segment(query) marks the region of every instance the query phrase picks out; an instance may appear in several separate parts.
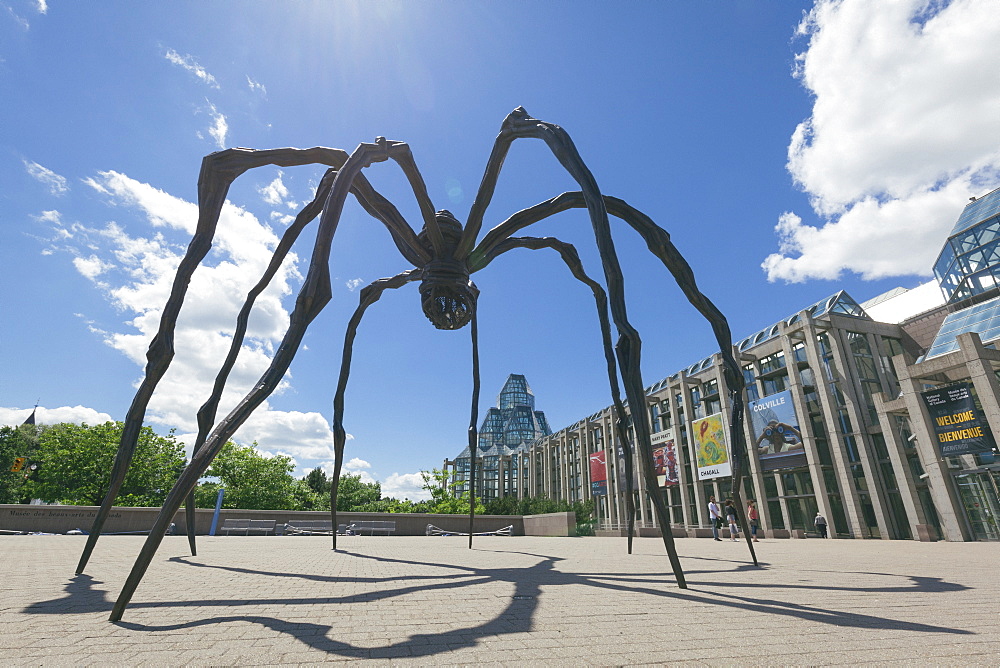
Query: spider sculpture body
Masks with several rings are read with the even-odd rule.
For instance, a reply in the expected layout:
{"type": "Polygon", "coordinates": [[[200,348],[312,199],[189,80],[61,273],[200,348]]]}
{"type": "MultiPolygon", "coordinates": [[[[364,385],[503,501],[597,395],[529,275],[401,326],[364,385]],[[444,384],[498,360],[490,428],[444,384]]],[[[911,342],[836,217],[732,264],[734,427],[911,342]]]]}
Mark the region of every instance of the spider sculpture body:
{"type": "MultiPolygon", "coordinates": [[[[724,316],[697,288],[692,271],[662,228],[622,200],[602,195],[565,130],[531,117],[520,107],[506,117],[488,161],[483,179],[464,227],[448,210],[435,212],[407,144],[377,138],[374,144],[362,144],[351,153],[331,148],[228,149],[205,157],[199,179],[199,218],[196,232],[178,270],[156,334],[148,350],[146,373],[128,413],[107,492],[76,571],[82,574],[128,469],[150,397],[172,360],[174,326],[191,276],[210,248],[228,188],[240,174],[260,166],[328,165],[313,200],[304,207],[282,237],[266,271],[248,295],[236,323],[230,351],[217,376],[211,395],[198,412],[198,431],[191,460],[168,495],[109,618],[119,620],[154,555],[173,516],[185,501],[190,548],[195,553],[193,489],[221,448],[274,389],[288,369],[308,326],[331,298],[329,266],[331,244],[348,194],[352,194],[367,212],[387,228],[399,252],[414,267],[392,277],[375,281],[361,291],[359,304],[348,324],[334,406],[333,424],[335,464],[331,494],[332,527],[337,527],[336,497],[346,438],[343,422],[344,400],[356,331],[365,312],[384,292],[418,280],[423,311],[437,329],[454,330],[471,324],[473,389],[469,439],[472,465],[470,494],[474,498],[479,382],[477,312],[478,290],[470,277],[500,255],[512,249],[551,249],[558,252],[572,274],[594,292],[620,444],[636,443],[646,483],[678,587],[687,587],[671,533],[669,516],[656,482],[640,366],[640,337],[627,318],[622,273],[610,233],[608,213],[625,221],[644,238],[649,248],[669,270],[690,302],[709,320],[718,342],[729,396],[730,440],[733,458],[733,495],[739,509],[743,458],[743,375],[733,356],[730,330],[724,316]],[[309,268],[290,317],[289,327],[265,374],[228,416],[215,424],[220,397],[244,340],[249,315],[257,296],[269,283],[303,229],[319,215],[320,219],[309,268]],[[510,144],[517,138],[541,138],[580,187],[512,215],[476,242],[510,144]],[[608,292],[586,274],[574,247],[557,239],[515,236],[518,231],[552,215],[573,208],[587,208],[595,235],[608,292]],[[416,234],[395,207],[372,187],[361,171],[373,163],[392,159],[401,167],[418,202],[424,226],[416,234]],[[620,392],[620,377],[629,407],[637,407],[630,416],[620,392]],[[612,321],[619,336],[612,346],[612,321]]],[[[632,549],[634,508],[632,447],[624,447],[629,553],[632,549]]],[[[740,516],[749,549],[756,564],[745,518],[740,516]]],[[[472,543],[473,517],[470,512],[469,547],[472,543]]]]}

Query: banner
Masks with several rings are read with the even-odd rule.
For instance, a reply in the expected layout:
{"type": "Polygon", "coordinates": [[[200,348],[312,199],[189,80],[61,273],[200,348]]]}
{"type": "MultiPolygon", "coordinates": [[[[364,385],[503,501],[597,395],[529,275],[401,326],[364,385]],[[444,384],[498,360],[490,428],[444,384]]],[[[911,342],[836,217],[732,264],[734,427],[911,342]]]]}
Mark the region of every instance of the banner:
{"type": "Polygon", "coordinates": [[[726,441],[724,425],[721,412],[710,416],[693,421],[692,426],[698,471],[698,479],[703,480],[727,476],[731,475],[731,468],[726,441]]]}
{"type": "Polygon", "coordinates": [[[787,390],[749,402],[748,411],[750,415],[753,438],[763,472],[806,466],[807,462],[802,435],[799,428],[799,423],[792,400],[791,392],[787,390]]]}
{"type": "Polygon", "coordinates": [[[675,443],[672,430],[667,430],[652,435],[651,440],[654,466],[659,488],[679,484],[679,477],[675,443]]]}
{"type": "Polygon", "coordinates": [[[940,454],[944,457],[991,451],[996,445],[982,412],[976,407],[969,383],[959,383],[948,387],[922,392],[921,395],[931,417],[940,454]]]}
{"type": "Polygon", "coordinates": [[[590,474],[592,495],[607,495],[607,479],[606,454],[604,450],[600,450],[590,455],[590,474]]]}

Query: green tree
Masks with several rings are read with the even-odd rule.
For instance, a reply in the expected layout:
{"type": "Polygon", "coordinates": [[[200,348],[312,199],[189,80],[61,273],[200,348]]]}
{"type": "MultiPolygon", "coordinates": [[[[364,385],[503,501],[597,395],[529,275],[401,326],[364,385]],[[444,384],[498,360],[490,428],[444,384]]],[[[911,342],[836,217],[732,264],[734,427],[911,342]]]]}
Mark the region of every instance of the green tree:
{"type": "MultiPolygon", "coordinates": [[[[39,431],[37,448],[32,459],[39,467],[27,480],[26,491],[31,498],[77,505],[99,505],[107,491],[114,457],[118,449],[124,424],[119,421],[92,426],[65,423],[49,426],[39,431]]],[[[150,427],[142,427],[132,461],[115,503],[122,506],[160,506],[185,464],[183,446],[174,439],[172,431],[167,437],[158,436],[150,427]]]]}
{"type": "Polygon", "coordinates": [[[331,482],[325,471],[321,467],[317,467],[309,472],[304,478],[305,481],[310,488],[318,494],[324,494],[329,495],[331,487],[331,482]]]}
{"type": "Polygon", "coordinates": [[[323,468],[317,467],[309,472],[302,480],[304,484],[303,490],[299,495],[299,510],[328,511],[330,507],[329,501],[330,487],[330,481],[323,468]]]}
{"type": "MultiPolygon", "coordinates": [[[[361,475],[343,474],[340,478],[338,487],[337,510],[342,511],[359,510],[361,506],[376,503],[382,499],[380,483],[376,482],[367,483],[361,481],[361,475]]],[[[401,512],[411,512],[409,511],[397,511],[401,512]]]]}
{"type": "Polygon", "coordinates": [[[200,507],[214,507],[219,485],[225,488],[223,508],[251,509],[298,510],[305,506],[319,504],[318,495],[305,481],[292,476],[294,465],[290,457],[282,455],[268,457],[258,452],[254,446],[243,446],[230,441],[224,445],[206,472],[207,476],[219,478],[219,482],[203,482],[196,490],[196,504],[200,507]]]}
{"type": "Polygon", "coordinates": [[[38,437],[44,426],[23,425],[18,427],[6,426],[0,428],[0,503],[19,503],[27,501],[27,481],[34,473],[28,466],[37,463],[36,453],[38,445],[38,437]],[[14,472],[10,470],[18,457],[24,457],[28,459],[21,471],[14,472]]]}
{"type": "MultiPolygon", "coordinates": [[[[381,485],[377,482],[363,482],[360,475],[342,474],[338,488],[337,505],[338,511],[360,510],[363,505],[366,511],[373,504],[377,504],[381,498],[381,485]]],[[[311,505],[307,503],[303,505],[302,510],[318,510],[329,511],[330,503],[331,479],[322,468],[318,467],[309,472],[302,480],[314,495],[311,505]]]]}
{"type": "MultiPolygon", "coordinates": [[[[430,471],[420,471],[424,482],[422,488],[431,494],[431,498],[426,512],[438,514],[468,514],[470,510],[469,495],[467,491],[460,496],[455,496],[454,489],[455,484],[451,481],[448,472],[437,469],[430,471]]],[[[476,497],[475,514],[486,514],[486,509],[479,497],[476,497]]]]}
{"type": "Polygon", "coordinates": [[[394,498],[382,498],[377,500],[361,504],[351,509],[357,512],[405,513],[424,513],[428,512],[426,502],[415,502],[408,499],[399,500],[394,498]]]}

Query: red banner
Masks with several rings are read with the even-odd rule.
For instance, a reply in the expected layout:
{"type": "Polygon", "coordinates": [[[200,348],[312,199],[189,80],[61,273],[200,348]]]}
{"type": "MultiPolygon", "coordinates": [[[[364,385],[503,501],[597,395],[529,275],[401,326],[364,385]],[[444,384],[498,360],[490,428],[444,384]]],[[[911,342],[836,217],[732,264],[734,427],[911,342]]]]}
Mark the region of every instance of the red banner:
{"type": "Polygon", "coordinates": [[[601,450],[590,455],[590,472],[592,495],[607,495],[607,478],[606,455],[605,451],[601,450]]]}

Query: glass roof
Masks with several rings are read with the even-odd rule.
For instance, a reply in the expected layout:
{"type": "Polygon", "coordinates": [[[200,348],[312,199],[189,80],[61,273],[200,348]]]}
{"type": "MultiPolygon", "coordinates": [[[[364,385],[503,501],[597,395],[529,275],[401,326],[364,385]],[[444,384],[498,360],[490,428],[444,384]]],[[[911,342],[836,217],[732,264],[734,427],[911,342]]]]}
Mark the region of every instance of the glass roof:
{"type": "MultiPolygon", "coordinates": [[[[805,309],[813,318],[829,313],[837,313],[850,316],[867,318],[867,315],[859,304],[845,291],[840,291],[818,302],[805,309]]],[[[763,329],[738,342],[736,346],[740,351],[744,351],[769,340],[777,336],[780,330],[780,322],[763,329]]],[[[798,321],[800,315],[797,313],[782,321],[788,326],[798,321]]]]}
{"type": "MultiPolygon", "coordinates": [[[[861,306],[845,291],[840,291],[819,301],[805,309],[814,318],[829,313],[837,313],[862,318],[870,319],[861,306]]],[[[789,326],[798,321],[801,310],[788,318],[765,328],[737,342],[736,346],[741,352],[750,349],[767,341],[777,336],[782,322],[789,326]]],[[[715,359],[713,355],[693,364],[684,370],[689,375],[693,375],[710,367],[715,359]]],[[[646,389],[647,394],[655,393],[676,379],[680,375],[676,373],[659,381],[646,389]]]]}
{"type": "Polygon", "coordinates": [[[982,341],[986,343],[1000,339],[1000,296],[993,299],[948,315],[944,320],[934,341],[921,361],[943,355],[958,350],[957,336],[962,333],[971,332],[978,333],[982,341]]]}
{"type": "Polygon", "coordinates": [[[994,215],[1000,214],[1000,187],[971,202],[966,207],[948,237],[953,236],[981,221],[994,215]]]}

